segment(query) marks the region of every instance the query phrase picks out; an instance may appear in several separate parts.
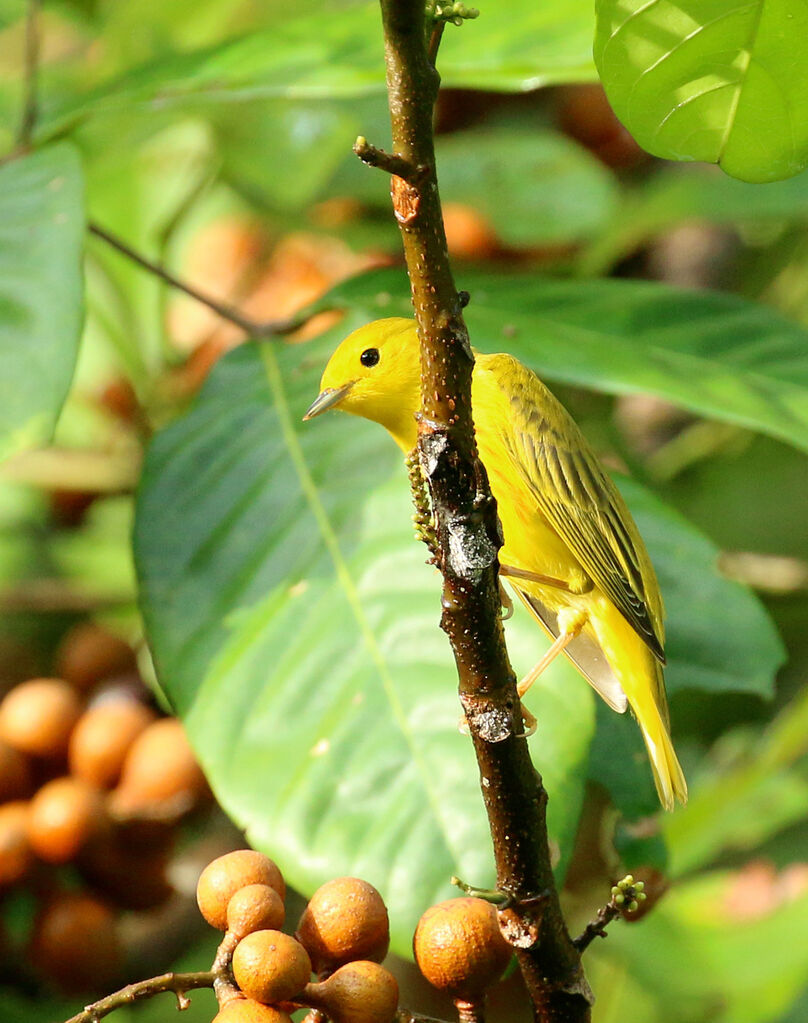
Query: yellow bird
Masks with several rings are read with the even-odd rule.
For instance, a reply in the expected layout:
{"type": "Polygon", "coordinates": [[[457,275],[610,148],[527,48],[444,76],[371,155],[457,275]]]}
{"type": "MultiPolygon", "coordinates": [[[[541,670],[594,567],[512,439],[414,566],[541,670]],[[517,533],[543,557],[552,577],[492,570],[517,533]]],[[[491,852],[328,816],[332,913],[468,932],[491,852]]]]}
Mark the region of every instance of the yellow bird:
{"type": "MultiPolygon", "coordinates": [[[[476,355],[472,381],[472,405],[478,451],[487,471],[502,525],[505,543],[500,552],[500,571],[553,641],[547,653],[519,685],[520,697],[556,655],[563,651],[611,708],[620,713],[630,707],[642,731],[661,804],[668,810],[687,799],[687,785],[670,738],[668,710],[663,678],[664,636],[662,598],[651,561],[627,506],[570,415],[532,371],[508,354],[476,355]]],[[[406,454],[417,442],[416,414],[420,407],[419,345],[414,320],[391,318],[370,323],[348,336],[334,352],[323,373],[320,392],[304,418],[308,420],[333,407],[373,420],[386,428],[406,454]]]]}

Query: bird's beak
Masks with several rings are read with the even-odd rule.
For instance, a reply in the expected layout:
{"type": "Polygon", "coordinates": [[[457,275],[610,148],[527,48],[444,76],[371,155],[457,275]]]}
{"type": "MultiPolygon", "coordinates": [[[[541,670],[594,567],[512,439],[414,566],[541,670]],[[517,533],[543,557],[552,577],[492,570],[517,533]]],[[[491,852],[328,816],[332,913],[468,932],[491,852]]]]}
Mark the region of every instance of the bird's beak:
{"type": "Polygon", "coordinates": [[[303,417],[303,421],[309,420],[315,417],[337,405],[348,393],[356,381],[351,381],[339,388],[327,388],[320,393],[311,405],[303,417]]]}

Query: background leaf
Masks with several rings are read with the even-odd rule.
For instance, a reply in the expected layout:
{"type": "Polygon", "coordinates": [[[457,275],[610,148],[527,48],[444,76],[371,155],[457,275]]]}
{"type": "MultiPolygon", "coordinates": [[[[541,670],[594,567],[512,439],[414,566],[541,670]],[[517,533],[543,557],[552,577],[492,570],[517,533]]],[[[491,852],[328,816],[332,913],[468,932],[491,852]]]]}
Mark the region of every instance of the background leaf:
{"type": "Polygon", "coordinates": [[[680,884],[670,891],[649,916],[636,924],[611,927],[608,941],[593,945],[586,960],[589,979],[611,1011],[602,1019],[640,1019],[654,1023],[661,1020],[706,1021],[713,1023],[775,1023],[805,985],[808,974],[808,946],[802,939],[808,896],[804,892],[783,898],[761,911],[743,905],[742,875],[716,871],[680,884]],[[641,1016],[637,1016],[636,986],[622,986],[620,974],[629,960],[634,981],[639,981],[641,1016]]]}
{"type": "MultiPolygon", "coordinates": [[[[459,203],[475,208],[495,230],[499,241],[516,248],[559,243],[574,243],[595,233],[611,218],[618,199],[615,176],[583,147],[555,131],[539,127],[529,129],[495,125],[479,129],[457,132],[436,138],[436,156],[440,170],[440,187],[444,203],[459,203]]],[[[331,192],[359,195],[367,203],[387,212],[389,205],[389,187],[354,159],[342,165],[330,185],[331,192]]]]}
{"type": "Polygon", "coordinates": [[[81,168],[74,149],[65,143],[4,164],[0,169],[0,458],[47,439],[55,424],[73,374],[82,319],[82,282],[80,261],[83,237],[81,168]]]}
{"type": "MultiPolygon", "coordinates": [[[[406,476],[394,445],[379,428],[340,416],[305,426],[299,420],[313,396],[331,338],[312,349],[243,346],[218,365],[194,410],[157,438],[148,457],[134,535],[142,604],[161,684],[181,715],[220,801],[256,844],[278,857],[290,882],[305,893],[339,873],[357,874],[377,885],[388,900],[396,950],[408,955],[413,927],[428,903],[451,894],[450,875],[493,881],[490,845],[471,744],[459,733],[455,673],[447,642],[437,626],[439,586],[410,533],[406,476]]],[[[593,722],[593,696],[571,667],[560,663],[539,685],[531,705],[538,716],[552,723],[531,741],[550,792],[550,832],[567,857],[576,828],[593,722]]],[[[525,617],[511,629],[521,670],[527,670],[543,643],[525,617]]]]}
{"type": "MultiPolygon", "coordinates": [[[[546,378],[619,394],[637,391],[657,395],[692,411],[756,429],[808,450],[808,332],[769,309],[733,296],[699,291],[689,292],[649,283],[622,280],[564,281],[537,278],[534,274],[506,276],[463,271],[457,285],[470,291],[472,297],[466,315],[473,343],[483,351],[509,350],[546,378]]],[[[365,321],[384,316],[411,316],[411,307],[405,279],[399,271],[385,270],[355,278],[333,289],[320,303],[323,307],[347,305],[363,311],[365,321]]]]}
{"type": "MultiPolygon", "coordinates": [[[[343,7],[335,16],[325,18],[322,13],[291,18],[287,8],[279,9],[275,25],[192,52],[165,54],[102,85],[85,96],[53,109],[42,130],[53,133],[86,116],[115,113],[134,104],[167,106],[209,104],[270,97],[331,99],[383,91],[384,69],[380,56],[381,28],[377,3],[362,3],[343,7]]],[[[560,5],[552,0],[517,0],[506,8],[495,5],[483,10],[481,20],[446,32],[441,46],[440,69],[443,86],[507,91],[532,89],[555,82],[576,81],[595,77],[591,57],[592,13],[590,3],[579,0],[560,5]]]]}
{"type": "Polygon", "coordinates": [[[618,204],[613,217],[602,232],[580,257],[576,268],[583,275],[602,273],[657,234],[682,223],[702,222],[757,227],[765,225],[770,232],[792,222],[799,228],[808,220],[808,174],[770,183],[763,187],[728,177],[711,167],[680,166],[664,167],[650,178],[627,190],[618,204]]]}
{"type": "Polygon", "coordinates": [[[616,113],[639,143],[654,155],[677,160],[700,160],[719,164],[729,174],[747,181],[764,182],[792,176],[805,168],[808,158],[808,10],[802,0],[680,0],[663,4],[639,0],[598,0],[594,56],[609,99],[616,113]]]}
{"type": "MultiPolygon", "coordinates": [[[[342,415],[299,426],[335,338],[360,322],[359,308],[332,335],[307,348],[243,346],[218,365],[194,409],[155,440],[147,460],[134,533],[142,606],[162,686],[183,718],[220,801],[254,841],[285,863],[291,882],[305,893],[336,872],[358,873],[380,886],[396,922],[395,947],[406,954],[413,924],[430,900],[447,896],[449,875],[491,878],[489,844],[471,748],[457,732],[457,702],[449,647],[437,626],[437,582],[408,533],[408,487],[395,449],[379,427],[342,415]]],[[[669,611],[671,689],[747,690],[768,693],[781,647],[764,613],[750,593],[716,575],[715,548],[635,483],[625,489],[655,558],[669,611]],[[722,632],[735,641],[712,642],[722,632]]],[[[566,661],[544,675],[531,704],[542,725],[530,746],[550,791],[550,829],[566,860],[576,828],[593,724],[593,694],[566,661]]],[[[546,643],[532,622],[519,615],[507,629],[516,670],[526,672],[546,643]]],[[[628,770],[651,782],[646,761],[612,745],[611,761],[629,760],[628,770]]]]}

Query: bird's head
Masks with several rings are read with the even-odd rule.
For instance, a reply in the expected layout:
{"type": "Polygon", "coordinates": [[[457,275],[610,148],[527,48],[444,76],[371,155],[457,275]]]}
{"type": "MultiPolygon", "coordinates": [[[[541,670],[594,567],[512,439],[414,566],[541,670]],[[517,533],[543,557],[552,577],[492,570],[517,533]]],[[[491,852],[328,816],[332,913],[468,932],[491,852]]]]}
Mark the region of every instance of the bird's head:
{"type": "Polygon", "coordinates": [[[319,394],[303,418],[310,419],[332,408],[340,409],[379,423],[389,431],[402,449],[408,452],[415,446],[417,438],[415,415],[420,405],[420,372],[419,347],[414,320],[401,318],[389,318],[372,322],[355,331],[343,340],[331,356],[322,376],[319,394]]]}

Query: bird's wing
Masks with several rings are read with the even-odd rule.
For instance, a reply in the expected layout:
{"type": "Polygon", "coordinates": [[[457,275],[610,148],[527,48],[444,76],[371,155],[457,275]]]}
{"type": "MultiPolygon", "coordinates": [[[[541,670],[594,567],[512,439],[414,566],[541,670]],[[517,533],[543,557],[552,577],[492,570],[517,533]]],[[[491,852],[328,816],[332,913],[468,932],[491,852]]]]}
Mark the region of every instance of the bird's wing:
{"type": "Polygon", "coordinates": [[[594,582],[609,598],[661,662],[665,663],[662,601],[655,574],[643,542],[619,491],[601,467],[594,453],[569,414],[534,375],[520,366],[531,379],[521,381],[517,397],[512,395],[511,406],[514,413],[508,429],[511,450],[535,497],[540,510],[594,582]]]}
{"type": "MultiPolygon", "coordinates": [[[[604,653],[593,637],[582,631],[565,648],[564,653],[573,662],[580,672],[612,709],[621,714],[627,710],[628,704],[626,695],[604,653]]],[[[515,591],[529,611],[551,638],[556,639],[559,633],[557,614],[543,604],[541,600],[533,594],[528,593],[513,585],[515,580],[509,580],[515,591]]]]}

